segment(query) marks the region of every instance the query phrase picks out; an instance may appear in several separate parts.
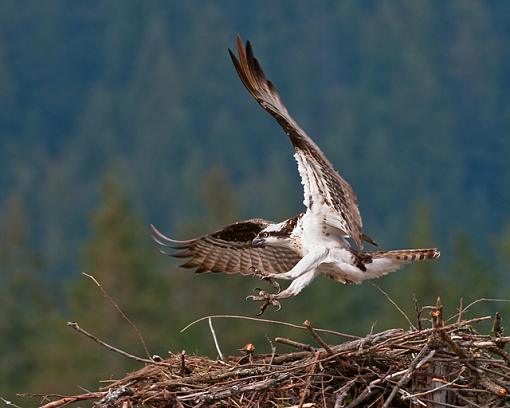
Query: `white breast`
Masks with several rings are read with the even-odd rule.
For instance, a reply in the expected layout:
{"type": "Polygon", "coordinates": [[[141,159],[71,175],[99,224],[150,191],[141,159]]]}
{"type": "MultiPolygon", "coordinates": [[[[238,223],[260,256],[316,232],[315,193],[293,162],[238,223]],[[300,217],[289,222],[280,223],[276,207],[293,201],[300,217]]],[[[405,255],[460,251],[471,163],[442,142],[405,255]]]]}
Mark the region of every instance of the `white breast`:
{"type": "Polygon", "coordinates": [[[301,244],[302,250],[305,254],[311,251],[317,250],[318,248],[323,247],[331,249],[336,248],[344,248],[349,247],[349,243],[344,238],[345,232],[327,225],[322,218],[322,217],[307,210],[301,221],[301,244]]]}

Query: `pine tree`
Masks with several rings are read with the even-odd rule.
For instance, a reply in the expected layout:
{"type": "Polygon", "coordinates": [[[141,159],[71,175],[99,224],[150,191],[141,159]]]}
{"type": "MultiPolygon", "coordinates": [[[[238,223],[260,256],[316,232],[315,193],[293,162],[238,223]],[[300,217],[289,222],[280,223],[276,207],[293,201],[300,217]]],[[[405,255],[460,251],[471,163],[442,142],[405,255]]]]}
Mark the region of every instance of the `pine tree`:
{"type": "MultiPolygon", "coordinates": [[[[441,283],[437,273],[437,261],[425,261],[413,263],[404,267],[387,278],[382,286],[392,298],[408,315],[412,320],[415,297],[419,305],[426,305],[435,304],[437,297],[445,295],[440,291],[445,290],[447,285],[441,283]]],[[[415,205],[411,218],[408,244],[410,248],[423,248],[434,247],[435,243],[430,206],[423,200],[419,200],[415,205]]],[[[384,300],[385,304],[384,322],[389,326],[402,325],[403,318],[392,304],[384,300]]]]}
{"type": "MultiPolygon", "coordinates": [[[[453,310],[462,297],[464,305],[481,298],[494,298],[498,296],[499,287],[495,265],[491,266],[472,242],[467,234],[462,232],[458,232],[453,235],[452,244],[452,259],[447,268],[447,276],[444,277],[444,287],[447,288],[448,299],[446,299],[446,293],[443,297],[445,302],[449,303],[449,308],[453,310]]],[[[490,313],[496,311],[490,303],[481,303],[476,306],[479,313],[490,313]]]]}
{"type": "Polygon", "coordinates": [[[49,290],[42,278],[42,267],[40,259],[33,250],[28,241],[30,233],[26,219],[22,198],[14,193],[6,202],[0,227],[0,296],[0,384],[2,384],[2,392],[13,393],[27,391],[27,387],[34,372],[40,368],[40,359],[39,350],[45,331],[51,330],[47,323],[52,310],[52,304],[49,290]]]}
{"type": "MultiPolygon", "coordinates": [[[[173,346],[169,337],[174,326],[174,315],[170,307],[171,288],[167,277],[159,272],[157,267],[158,253],[149,245],[148,230],[131,210],[117,182],[112,177],[106,177],[102,187],[103,200],[101,206],[91,215],[92,235],[84,247],[83,255],[85,271],[96,278],[107,293],[137,327],[144,337],[148,347],[163,355],[173,346]]],[[[69,294],[70,318],[105,341],[135,354],[144,356],[145,352],[140,340],[130,325],[109,301],[105,299],[97,286],[89,278],[81,277],[71,288],[69,294]]],[[[76,361],[70,364],[78,370],[75,381],[81,384],[94,382],[99,378],[107,378],[112,375],[118,375],[134,367],[136,363],[123,357],[102,349],[85,338],[76,338],[75,342],[80,351],[74,354],[76,361]]]]}

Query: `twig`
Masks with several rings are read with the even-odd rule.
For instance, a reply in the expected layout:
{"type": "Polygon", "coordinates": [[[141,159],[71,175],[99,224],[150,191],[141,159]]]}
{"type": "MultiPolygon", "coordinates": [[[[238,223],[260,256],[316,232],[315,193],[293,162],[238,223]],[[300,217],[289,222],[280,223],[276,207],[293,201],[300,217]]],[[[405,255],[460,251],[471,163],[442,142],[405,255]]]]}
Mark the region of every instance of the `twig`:
{"type": "Polygon", "coordinates": [[[376,284],[372,282],[368,282],[385,296],[390,303],[399,311],[409,324],[412,329],[416,331],[416,327],[413,324],[408,316],[398,305],[389,295],[388,293],[384,291],[381,287],[376,284]]]}
{"type": "Polygon", "coordinates": [[[462,408],[457,405],[449,404],[451,403],[442,402],[438,402],[433,400],[427,399],[422,399],[423,403],[424,402],[431,404],[427,406],[436,407],[441,407],[439,406],[450,408],[462,408]]]}
{"type": "Polygon", "coordinates": [[[102,286],[95,277],[84,272],[82,272],[83,275],[91,279],[101,291],[103,295],[114,307],[120,314],[127,323],[132,327],[140,341],[145,352],[148,358],[152,360],[151,353],[150,353],[146,344],[139,330],[136,326],[127,316],[121,309],[118,305],[108,294],[102,286]]]}
{"type": "Polygon", "coordinates": [[[8,406],[16,408],[21,408],[21,407],[10,401],[2,397],[0,397],[0,401],[1,401],[8,406]]]}
{"type": "Polygon", "coordinates": [[[383,382],[389,381],[393,379],[400,378],[406,373],[407,369],[404,369],[382,377],[376,379],[369,383],[369,388],[370,388],[383,382]]]}
{"type": "Polygon", "coordinates": [[[271,357],[269,362],[268,365],[271,368],[272,365],[276,355],[276,348],[273,344],[272,342],[267,335],[265,336],[270,345],[271,351],[271,357]]]}
{"type": "Polygon", "coordinates": [[[403,397],[402,396],[402,400],[410,399],[424,396],[430,394],[434,393],[439,390],[453,385],[459,380],[466,369],[466,367],[462,367],[457,377],[453,380],[445,383],[440,386],[430,389],[426,391],[414,394],[410,394],[403,397]]]}
{"type": "Polygon", "coordinates": [[[353,408],[357,407],[367,399],[377,392],[378,390],[375,388],[366,387],[346,408],[353,408]]]}
{"type": "Polygon", "coordinates": [[[180,364],[180,374],[183,376],[187,374],[191,373],[191,371],[190,369],[186,367],[185,361],[186,351],[184,350],[182,350],[180,354],[179,352],[180,364]]]}
{"type": "Polygon", "coordinates": [[[275,337],[275,342],[283,344],[288,345],[295,348],[307,351],[314,351],[314,349],[311,345],[298,342],[290,339],[278,337],[275,337]]]}
{"type": "Polygon", "coordinates": [[[321,353],[316,352],[315,359],[313,364],[310,370],[310,374],[308,375],[306,384],[304,388],[303,389],[298,408],[303,408],[303,405],[308,394],[311,382],[311,378],[312,376],[315,372],[318,360],[319,360],[320,354],[321,353]]]}
{"type": "MultiPolygon", "coordinates": [[[[208,315],[200,318],[190,323],[179,332],[182,333],[187,330],[192,326],[204,320],[211,318],[232,318],[236,319],[247,320],[280,325],[294,328],[299,329],[306,329],[304,326],[280,321],[238,315],[208,315]]],[[[327,329],[315,328],[314,330],[317,332],[325,333],[351,339],[359,339],[362,337],[327,329]]]]}
{"type": "MultiPolygon", "coordinates": [[[[480,385],[487,390],[496,395],[499,397],[505,397],[508,393],[506,388],[501,386],[490,380],[487,376],[481,375],[479,379],[480,385]]],[[[470,366],[469,364],[468,367],[470,366]]]]}
{"type": "Polygon", "coordinates": [[[80,327],[76,322],[67,322],[67,325],[72,328],[76,331],[84,335],[97,343],[110,350],[120,354],[126,357],[140,362],[162,366],[168,367],[172,366],[170,364],[162,362],[157,362],[151,359],[142,358],[131,354],[124,351],[108,344],[98,338],[80,327]]]}
{"type": "Polygon", "coordinates": [[[458,323],[462,320],[463,302],[463,297],[460,297],[459,301],[458,310],[458,314],[457,323],[458,323]]]}
{"type": "MultiPolygon", "coordinates": [[[[490,298],[480,298],[472,302],[462,309],[461,313],[465,313],[473,306],[478,303],[483,302],[502,302],[509,303],[510,299],[490,298]]],[[[447,322],[455,318],[460,314],[458,313],[457,313],[447,319],[446,322],[447,322]]]]}
{"type": "Polygon", "coordinates": [[[469,400],[463,396],[459,392],[455,392],[456,397],[457,397],[468,404],[469,406],[477,408],[484,408],[479,405],[475,403],[474,402],[469,400]]]}
{"type": "Polygon", "coordinates": [[[419,303],[415,293],[413,293],[413,300],[414,308],[416,312],[417,327],[420,332],[422,330],[421,315],[423,311],[423,309],[419,307],[419,303]]]}
{"type": "Polygon", "coordinates": [[[336,392],[336,396],[334,408],[342,408],[344,400],[350,390],[355,383],[356,381],[356,377],[345,384],[336,392]]]}
{"type": "Polygon", "coordinates": [[[95,399],[100,398],[107,394],[107,391],[102,391],[100,392],[92,392],[74,396],[66,396],[58,400],[52,401],[40,407],[41,408],[55,408],[72,403],[77,401],[81,401],[91,399],[95,399]]]}
{"type": "Polygon", "coordinates": [[[503,349],[502,347],[504,347],[504,343],[501,343],[497,342],[495,347],[488,347],[488,350],[493,353],[498,355],[504,359],[507,365],[510,365],[510,354],[503,349]]]}
{"type": "Polygon", "coordinates": [[[334,353],[331,349],[327,343],[325,343],[323,339],[317,334],[315,330],[311,325],[311,323],[307,320],[303,321],[303,326],[309,331],[312,336],[326,351],[330,356],[334,356],[334,353]]]}
{"type": "Polygon", "coordinates": [[[129,396],[133,395],[133,390],[128,386],[132,384],[127,384],[129,385],[125,385],[113,388],[109,388],[106,395],[97,402],[97,407],[104,407],[108,408],[114,406],[122,396],[129,396]]]}
{"type": "Polygon", "coordinates": [[[503,333],[502,320],[501,315],[497,312],[496,311],[495,315],[492,328],[493,335],[496,337],[501,337],[503,333]]]}
{"type": "Polygon", "coordinates": [[[207,402],[210,402],[223,399],[232,396],[248,391],[267,389],[276,385],[282,381],[290,377],[291,373],[281,373],[273,378],[268,378],[262,381],[248,384],[243,386],[229,387],[225,390],[217,391],[213,390],[209,391],[204,391],[193,394],[186,395],[181,397],[177,397],[180,401],[191,400],[195,400],[207,402]]]}
{"type": "Polygon", "coordinates": [[[219,356],[222,361],[225,361],[225,359],[220,348],[216,335],[215,331],[213,326],[211,317],[209,317],[208,320],[209,326],[214,342],[215,346],[219,356]]]}
{"type": "Polygon", "coordinates": [[[395,386],[383,405],[382,408],[389,408],[392,401],[400,389],[410,378],[419,363],[423,364],[421,360],[425,360],[431,357],[426,356],[429,354],[430,349],[427,343],[413,360],[409,366],[409,367],[395,386]]]}
{"type": "MultiPolygon", "coordinates": [[[[395,344],[402,340],[409,341],[414,338],[421,337],[437,331],[437,329],[433,328],[428,328],[420,331],[411,332],[395,329],[391,329],[381,333],[379,333],[379,337],[387,332],[388,334],[385,339],[375,346],[373,346],[379,348],[386,346],[390,343],[395,344]],[[395,331],[398,331],[402,334],[394,335],[395,331]]],[[[484,316],[466,320],[459,323],[455,323],[442,327],[446,331],[453,331],[457,329],[475,324],[484,321],[488,320],[492,318],[491,316],[484,316]]],[[[357,341],[364,341],[361,339],[357,341]]]]}

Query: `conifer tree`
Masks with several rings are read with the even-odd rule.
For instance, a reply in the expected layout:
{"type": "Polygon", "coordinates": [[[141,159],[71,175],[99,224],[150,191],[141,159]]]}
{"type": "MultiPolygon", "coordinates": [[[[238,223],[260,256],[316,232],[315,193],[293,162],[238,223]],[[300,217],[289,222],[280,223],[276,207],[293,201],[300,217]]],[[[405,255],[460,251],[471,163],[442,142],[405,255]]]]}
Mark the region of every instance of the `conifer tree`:
{"type": "MultiPolygon", "coordinates": [[[[445,284],[445,292],[448,292],[450,308],[459,303],[462,297],[464,305],[481,298],[493,298],[498,297],[499,288],[497,282],[497,273],[494,267],[491,267],[473,244],[468,235],[463,232],[457,232],[452,239],[452,259],[447,268],[447,275],[444,280],[445,284]]],[[[477,307],[478,313],[487,313],[494,312],[493,305],[486,303],[480,303],[477,307]]]]}
{"type": "MultiPolygon", "coordinates": [[[[490,285],[492,282],[492,290],[494,294],[493,296],[508,299],[508,296],[510,285],[507,278],[509,273],[510,257],[510,222],[507,222],[502,232],[497,239],[495,243],[496,255],[496,268],[494,266],[494,262],[491,262],[492,270],[496,269],[495,273],[491,273],[490,285]]],[[[507,303],[497,305],[498,310],[505,316],[510,317],[510,305],[507,303]]],[[[479,279],[482,280],[486,279],[485,275],[479,279]]]]}
{"type": "Polygon", "coordinates": [[[52,330],[47,325],[47,319],[52,309],[52,305],[48,291],[42,278],[42,266],[40,260],[31,247],[28,241],[30,234],[21,196],[14,194],[7,199],[0,224],[0,350],[0,382],[3,392],[23,392],[29,383],[33,372],[40,368],[39,350],[41,337],[46,330],[52,330]]]}
{"type": "MultiPolygon", "coordinates": [[[[419,305],[426,305],[435,304],[437,297],[444,295],[441,291],[445,290],[446,284],[442,285],[437,273],[437,261],[425,261],[423,262],[416,262],[402,268],[402,270],[390,275],[384,285],[384,288],[392,298],[408,314],[411,319],[414,314],[413,309],[413,300],[415,297],[419,305]]],[[[435,247],[435,241],[429,204],[425,201],[419,200],[415,205],[414,209],[411,214],[411,218],[409,236],[408,242],[409,248],[422,248],[435,247]]],[[[388,326],[402,325],[403,318],[392,304],[385,301],[385,305],[384,321],[388,326]]]]}
{"type": "MultiPolygon", "coordinates": [[[[148,236],[148,230],[131,210],[117,182],[112,177],[107,177],[102,186],[102,205],[91,215],[92,235],[84,247],[83,254],[85,272],[95,277],[107,293],[138,328],[150,350],[163,355],[172,347],[169,328],[173,326],[173,315],[169,301],[171,290],[168,278],[159,272],[157,266],[158,254],[151,245],[148,236]]],[[[104,340],[134,354],[144,356],[145,351],[140,340],[130,325],[109,300],[104,298],[100,290],[92,280],[82,276],[71,288],[69,293],[70,319],[76,321],[84,328],[94,333],[104,340]]],[[[120,374],[136,366],[133,362],[115,354],[101,349],[95,344],[90,344],[88,339],[78,339],[74,342],[80,345],[79,361],[81,384],[86,381],[96,380],[101,377],[106,378],[113,374],[120,374]]]]}

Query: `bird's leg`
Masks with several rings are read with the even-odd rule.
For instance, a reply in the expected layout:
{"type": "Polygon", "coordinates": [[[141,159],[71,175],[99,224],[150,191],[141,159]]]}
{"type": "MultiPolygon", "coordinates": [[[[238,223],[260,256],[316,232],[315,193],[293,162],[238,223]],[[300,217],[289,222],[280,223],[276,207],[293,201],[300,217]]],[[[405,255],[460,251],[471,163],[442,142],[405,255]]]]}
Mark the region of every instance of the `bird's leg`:
{"type": "Polygon", "coordinates": [[[290,286],[285,290],[276,294],[271,294],[259,289],[258,294],[248,296],[245,300],[259,301],[263,302],[258,315],[262,315],[269,305],[273,305],[278,310],[282,309],[279,300],[295,296],[315,278],[317,268],[327,257],[330,251],[326,248],[322,249],[308,254],[299,261],[289,272],[280,274],[264,275],[263,279],[281,278],[286,279],[294,279],[290,286]]]}
{"type": "Polygon", "coordinates": [[[257,268],[253,266],[252,265],[249,269],[251,270],[253,275],[258,278],[262,280],[264,280],[270,282],[272,286],[276,289],[277,293],[279,293],[281,289],[280,288],[280,284],[274,279],[278,276],[277,275],[273,275],[265,274],[257,268]]]}
{"type": "Polygon", "coordinates": [[[295,296],[313,280],[318,272],[314,268],[306,273],[302,274],[299,278],[295,279],[288,288],[283,291],[276,294],[271,294],[257,288],[259,294],[247,296],[246,300],[259,301],[263,302],[260,308],[260,312],[256,315],[258,316],[262,315],[268,306],[271,305],[275,307],[277,312],[282,308],[279,300],[289,298],[295,296]]]}
{"type": "Polygon", "coordinates": [[[310,271],[316,268],[321,263],[325,261],[329,254],[329,248],[322,248],[322,249],[309,253],[305,256],[289,271],[285,273],[270,275],[268,276],[274,277],[278,277],[278,279],[286,279],[293,280],[310,271]]]}

